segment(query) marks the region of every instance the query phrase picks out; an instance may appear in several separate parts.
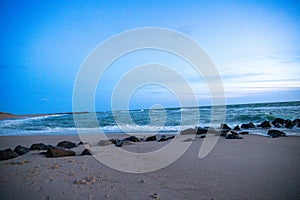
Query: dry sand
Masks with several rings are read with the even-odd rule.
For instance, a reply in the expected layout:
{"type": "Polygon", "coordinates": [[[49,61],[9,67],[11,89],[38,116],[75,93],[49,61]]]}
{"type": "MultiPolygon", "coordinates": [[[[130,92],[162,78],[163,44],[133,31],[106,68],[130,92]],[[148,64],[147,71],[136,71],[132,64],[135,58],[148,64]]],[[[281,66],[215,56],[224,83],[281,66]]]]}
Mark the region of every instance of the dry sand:
{"type": "MultiPolygon", "coordinates": [[[[188,151],[180,158],[169,166],[158,171],[142,174],[134,174],[119,172],[102,164],[91,156],[78,156],[58,158],[46,158],[34,151],[10,160],[0,161],[0,199],[134,199],[239,199],[300,199],[300,137],[288,137],[272,138],[250,135],[245,135],[243,140],[228,140],[221,138],[208,156],[202,159],[198,158],[199,148],[203,140],[199,138],[194,141],[188,151]]],[[[28,147],[34,143],[41,142],[54,145],[64,140],[79,142],[79,138],[75,136],[30,136],[8,137],[2,136],[0,140],[0,149],[13,148],[20,144],[28,147]]],[[[128,150],[136,151],[161,147],[168,142],[149,142],[126,146],[128,150]]],[[[76,151],[82,151],[78,147],[76,151]]]]}

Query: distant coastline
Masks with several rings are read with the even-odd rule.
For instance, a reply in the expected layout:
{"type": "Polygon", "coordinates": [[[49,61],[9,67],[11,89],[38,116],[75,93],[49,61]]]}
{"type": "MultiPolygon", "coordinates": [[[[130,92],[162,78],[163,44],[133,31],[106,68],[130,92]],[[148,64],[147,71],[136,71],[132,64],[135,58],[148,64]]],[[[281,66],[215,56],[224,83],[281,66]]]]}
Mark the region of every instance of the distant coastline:
{"type": "Polygon", "coordinates": [[[24,118],[35,117],[44,116],[48,116],[62,114],[85,114],[89,112],[72,112],[58,113],[42,114],[29,114],[21,115],[17,115],[10,113],[4,112],[0,112],[0,120],[11,119],[24,118]]]}

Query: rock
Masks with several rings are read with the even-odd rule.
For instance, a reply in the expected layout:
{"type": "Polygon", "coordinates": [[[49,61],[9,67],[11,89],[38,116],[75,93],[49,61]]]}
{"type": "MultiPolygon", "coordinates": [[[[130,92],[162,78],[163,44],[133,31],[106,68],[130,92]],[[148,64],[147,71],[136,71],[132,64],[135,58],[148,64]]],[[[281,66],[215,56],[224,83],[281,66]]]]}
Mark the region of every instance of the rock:
{"type": "Polygon", "coordinates": [[[160,142],[165,141],[175,138],[175,136],[171,136],[167,137],[164,135],[157,141],[160,142]],[[163,138],[163,136],[164,136],[164,137],[163,138]]]}
{"type": "Polygon", "coordinates": [[[255,128],[255,125],[251,122],[247,124],[242,124],[241,127],[242,128],[244,129],[255,128]]]}
{"type": "Polygon", "coordinates": [[[205,138],[207,136],[205,135],[201,135],[200,138],[205,138]]]}
{"type": "Polygon", "coordinates": [[[240,131],[240,129],[239,125],[236,125],[233,130],[238,131],[240,131]]]}
{"type": "Polygon", "coordinates": [[[62,157],[71,156],[75,156],[75,152],[71,150],[62,148],[60,147],[53,147],[49,149],[48,149],[46,153],[46,157],[62,157]]]}
{"type": "Polygon", "coordinates": [[[99,146],[105,146],[113,144],[114,143],[110,140],[100,140],[98,143],[99,146]]]}
{"type": "Polygon", "coordinates": [[[84,149],[84,150],[80,155],[80,156],[91,155],[92,155],[90,151],[88,149],[84,149]]]}
{"type": "Polygon", "coordinates": [[[46,145],[42,143],[34,143],[36,144],[32,144],[30,148],[30,150],[47,150],[51,148],[53,146],[49,145],[46,145]]]}
{"type": "Polygon", "coordinates": [[[81,145],[85,145],[84,144],[82,141],[78,143],[77,146],[81,145]]]}
{"type": "Polygon", "coordinates": [[[116,144],[121,140],[117,139],[110,139],[109,142],[110,140],[112,144],[116,144]]]}
{"type": "Polygon", "coordinates": [[[207,127],[203,128],[201,127],[197,127],[197,131],[196,134],[198,135],[202,134],[206,134],[207,133],[209,128],[207,127]]]}
{"type": "Polygon", "coordinates": [[[291,120],[287,119],[286,121],[285,119],[285,128],[293,128],[294,125],[291,120]]]}
{"type": "Polygon", "coordinates": [[[272,122],[273,125],[277,128],[281,128],[283,125],[278,122],[272,122]]]}
{"type": "Polygon", "coordinates": [[[272,122],[273,125],[278,128],[282,127],[284,124],[285,120],[281,118],[275,118],[272,122]]]}
{"type": "Polygon", "coordinates": [[[0,150],[0,160],[6,160],[15,158],[19,155],[15,152],[11,150],[13,149],[8,148],[10,149],[0,150]]]}
{"type": "Polygon", "coordinates": [[[153,199],[159,199],[159,195],[156,193],[154,193],[149,196],[153,199]]]}
{"type": "Polygon", "coordinates": [[[196,130],[191,128],[189,128],[180,132],[181,135],[189,135],[196,134],[196,130]]]}
{"type": "Polygon", "coordinates": [[[287,135],[283,132],[278,130],[270,129],[267,134],[273,138],[279,137],[281,136],[285,136],[287,135]]]}
{"type": "Polygon", "coordinates": [[[262,123],[258,125],[258,127],[265,128],[271,128],[271,123],[268,121],[263,121],[262,123]]]}
{"type": "Polygon", "coordinates": [[[146,142],[151,141],[156,141],[157,139],[155,135],[154,136],[150,136],[146,138],[146,142]]]}
{"type": "Polygon", "coordinates": [[[296,120],[292,120],[294,121],[292,122],[295,126],[300,127],[300,119],[294,119],[296,120]]]}
{"type": "Polygon", "coordinates": [[[115,146],[120,147],[128,145],[133,145],[133,142],[130,141],[126,141],[123,140],[119,141],[119,142],[115,144],[115,146]]]}
{"type": "Polygon", "coordinates": [[[227,130],[228,130],[228,131],[232,129],[226,124],[221,124],[220,127],[220,129],[227,130]]]}
{"type": "Polygon", "coordinates": [[[243,124],[242,123],[241,128],[245,129],[249,129],[249,124],[243,124]]]}
{"type": "Polygon", "coordinates": [[[22,145],[19,145],[15,147],[14,152],[15,152],[19,155],[22,155],[27,153],[31,150],[29,148],[21,146],[22,145]]]}
{"type": "Polygon", "coordinates": [[[184,140],[182,141],[184,142],[192,142],[194,140],[192,138],[188,138],[184,140]]]}
{"type": "Polygon", "coordinates": [[[140,139],[134,136],[129,136],[131,137],[128,137],[122,140],[125,141],[138,142],[140,142],[140,139]]]}
{"type": "Polygon", "coordinates": [[[249,128],[255,128],[256,127],[254,123],[250,122],[249,124],[249,128]]]}
{"type": "Polygon", "coordinates": [[[243,139],[243,138],[237,135],[239,134],[235,131],[231,131],[227,132],[225,139],[243,139]]]}
{"type": "Polygon", "coordinates": [[[243,131],[238,133],[241,135],[249,134],[249,132],[247,131],[243,131]]]}
{"type": "Polygon", "coordinates": [[[77,146],[75,143],[68,141],[61,141],[63,142],[59,142],[57,145],[57,147],[61,147],[66,148],[68,149],[73,148],[77,146]]]}

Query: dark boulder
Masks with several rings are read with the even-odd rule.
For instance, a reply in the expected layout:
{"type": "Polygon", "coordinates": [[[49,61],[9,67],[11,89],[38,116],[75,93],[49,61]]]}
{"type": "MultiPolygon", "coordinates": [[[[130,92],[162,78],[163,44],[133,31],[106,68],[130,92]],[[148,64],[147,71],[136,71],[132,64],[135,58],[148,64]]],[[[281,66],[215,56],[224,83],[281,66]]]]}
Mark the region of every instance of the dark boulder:
{"type": "Polygon", "coordinates": [[[292,121],[288,119],[286,120],[285,121],[285,128],[293,128],[294,125],[292,121]]]}
{"type": "Polygon", "coordinates": [[[81,145],[85,145],[84,144],[82,141],[78,143],[77,146],[81,145]]]}
{"type": "Polygon", "coordinates": [[[262,123],[258,125],[258,127],[265,128],[271,128],[271,124],[270,121],[263,121],[262,123]]]}
{"type": "Polygon", "coordinates": [[[283,132],[278,130],[270,129],[267,134],[273,138],[279,137],[281,136],[285,136],[287,135],[283,132]]]}
{"type": "Polygon", "coordinates": [[[53,147],[49,149],[48,149],[46,153],[46,157],[62,157],[71,156],[75,156],[75,152],[71,150],[62,148],[60,147],[53,147]]]}
{"type": "Polygon", "coordinates": [[[238,133],[241,135],[245,135],[250,133],[247,131],[242,131],[238,133]]]}
{"type": "Polygon", "coordinates": [[[300,119],[295,119],[295,121],[294,119],[292,123],[294,124],[294,126],[300,127],[300,119]]]}
{"type": "Polygon", "coordinates": [[[275,118],[272,122],[273,125],[278,128],[282,127],[284,124],[285,120],[281,118],[275,118]]]}
{"type": "Polygon", "coordinates": [[[31,150],[29,148],[21,146],[22,145],[19,145],[15,147],[14,152],[15,152],[19,155],[22,155],[27,153],[31,150]]]}
{"type": "Polygon", "coordinates": [[[236,125],[233,130],[238,131],[240,131],[240,126],[238,125],[236,125]]]}
{"type": "Polygon", "coordinates": [[[121,140],[115,144],[115,146],[120,147],[128,145],[133,145],[133,142],[131,141],[121,140]]]}
{"type": "Polygon", "coordinates": [[[77,146],[75,143],[68,141],[61,141],[63,142],[59,142],[57,145],[57,147],[61,147],[66,148],[68,149],[73,148],[77,146]]]}
{"type": "MultiPolygon", "coordinates": [[[[110,139],[109,142],[110,140],[112,144],[116,144],[121,140],[117,139],[110,139]]],[[[98,142],[98,144],[99,144],[99,143],[98,142]]]]}
{"type": "Polygon", "coordinates": [[[91,155],[92,155],[90,151],[88,149],[84,149],[84,150],[81,154],[80,156],[91,155]]]}
{"type": "Polygon", "coordinates": [[[232,129],[226,124],[221,124],[220,127],[220,129],[227,130],[228,130],[228,131],[232,129]]]}
{"type": "Polygon", "coordinates": [[[11,150],[13,149],[8,148],[10,149],[0,150],[0,160],[6,160],[15,158],[19,155],[15,152],[11,150]]]}
{"type": "Polygon", "coordinates": [[[209,128],[207,127],[201,128],[203,127],[197,127],[197,131],[196,134],[198,135],[202,134],[206,134],[207,133],[209,128]]]}
{"type": "Polygon", "coordinates": [[[243,139],[243,137],[240,137],[238,133],[235,131],[231,131],[227,132],[227,133],[225,137],[225,139],[243,139]]]}
{"type": "Polygon", "coordinates": [[[244,129],[255,128],[255,125],[251,122],[247,124],[242,124],[241,127],[242,128],[244,129]]]}
{"type": "Polygon", "coordinates": [[[171,136],[167,137],[164,135],[157,141],[160,142],[161,142],[169,140],[175,138],[175,136],[171,136]],[[164,137],[163,138],[163,136],[164,136],[164,137]]]}
{"type": "Polygon", "coordinates": [[[34,143],[36,144],[32,144],[30,148],[30,150],[47,150],[51,148],[53,146],[49,145],[46,145],[42,143],[34,143]]]}
{"type": "Polygon", "coordinates": [[[255,128],[256,127],[254,123],[250,122],[249,124],[249,128],[255,128]]]}
{"type": "Polygon", "coordinates": [[[122,140],[125,141],[136,142],[140,142],[140,139],[134,136],[129,136],[131,137],[128,137],[122,140]]]}
{"type": "Polygon", "coordinates": [[[145,141],[148,141],[146,142],[151,141],[156,141],[157,140],[156,135],[152,136],[147,137],[145,141]]]}

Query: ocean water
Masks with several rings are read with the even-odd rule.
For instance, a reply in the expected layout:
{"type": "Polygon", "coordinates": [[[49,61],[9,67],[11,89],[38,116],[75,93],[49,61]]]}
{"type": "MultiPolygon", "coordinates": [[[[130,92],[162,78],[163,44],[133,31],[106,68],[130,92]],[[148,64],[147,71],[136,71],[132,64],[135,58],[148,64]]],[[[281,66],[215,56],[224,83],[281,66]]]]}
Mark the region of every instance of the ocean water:
{"type": "MultiPolygon", "coordinates": [[[[147,109],[126,111],[106,112],[89,113],[81,114],[76,114],[76,118],[81,119],[79,124],[75,126],[73,114],[62,114],[25,118],[0,120],[0,136],[9,135],[70,135],[77,134],[77,130],[84,132],[99,132],[99,129],[106,133],[147,133],[151,132],[156,133],[176,133],[187,128],[193,128],[196,126],[211,126],[211,118],[212,108],[208,106],[201,107],[170,108],[164,109],[147,109]],[[96,114],[98,121],[91,120],[91,116],[96,114]],[[188,117],[182,118],[183,115],[188,117]]],[[[300,118],[300,101],[295,102],[262,103],[252,104],[228,105],[225,107],[216,107],[221,111],[226,111],[225,123],[232,127],[244,123],[252,122],[257,124],[265,120],[272,120],[278,117],[292,120],[300,118]]],[[[293,128],[293,135],[300,135],[300,128],[293,128]]]]}

